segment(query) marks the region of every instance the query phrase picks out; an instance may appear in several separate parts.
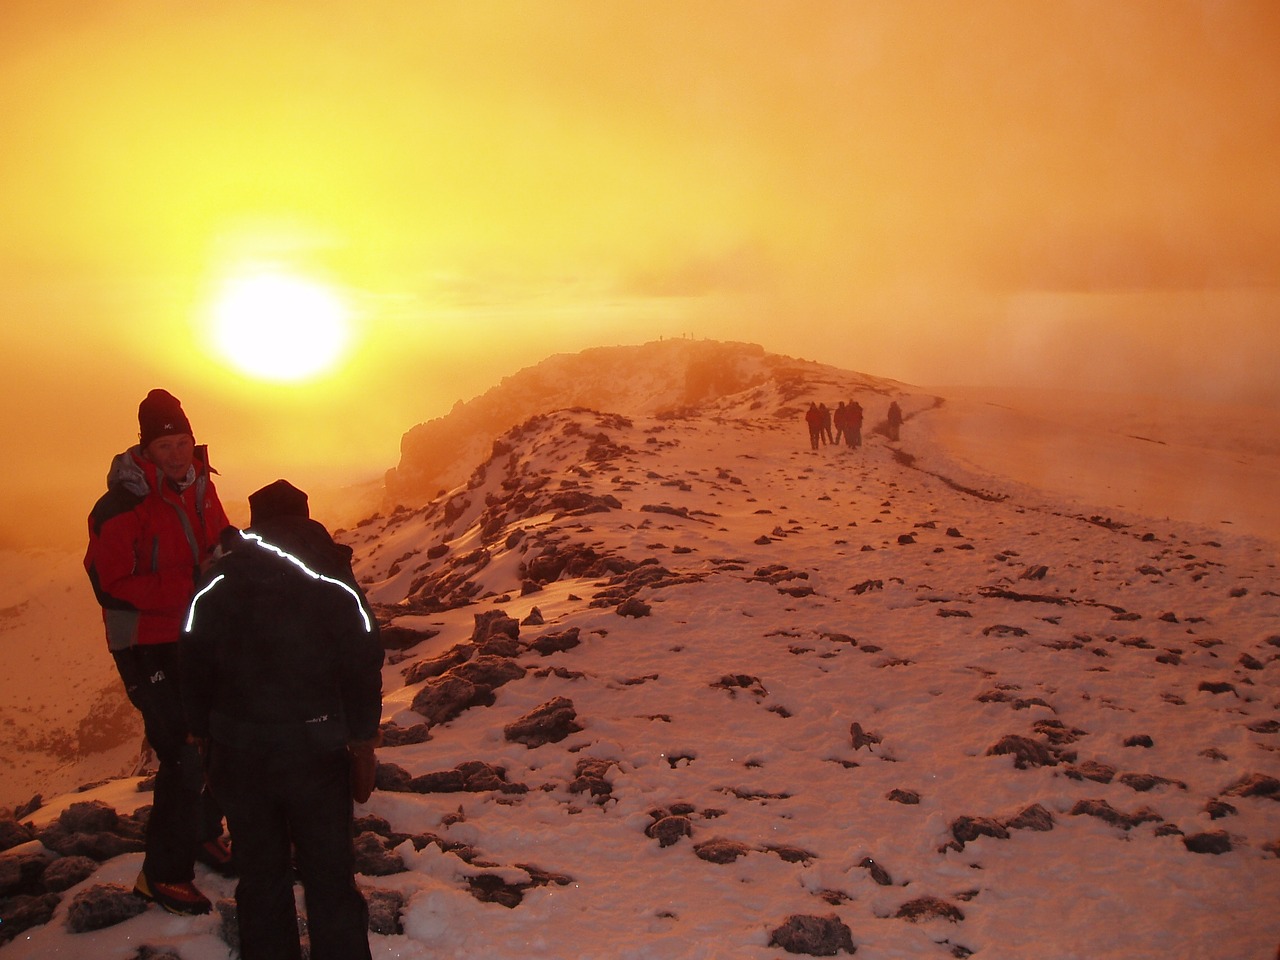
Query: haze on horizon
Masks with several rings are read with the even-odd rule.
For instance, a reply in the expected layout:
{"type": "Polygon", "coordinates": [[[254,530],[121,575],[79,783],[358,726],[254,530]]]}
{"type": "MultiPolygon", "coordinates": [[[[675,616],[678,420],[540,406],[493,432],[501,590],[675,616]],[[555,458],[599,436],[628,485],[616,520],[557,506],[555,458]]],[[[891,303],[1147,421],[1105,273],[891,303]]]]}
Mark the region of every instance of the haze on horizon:
{"type": "Polygon", "coordinates": [[[397,461],[400,434],[553,353],[681,335],[731,340],[911,383],[1073,387],[1280,406],[1280,57],[1280,7],[1268,0],[1064,0],[1034,5],[986,0],[653,2],[338,3],[333,0],[176,5],[155,0],[12,0],[0,36],[0,335],[6,447],[20,455],[7,477],[0,543],[21,541],[26,518],[42,523],[37,542],[76,539],[112,456],[136,438],[136,403],[154,385],[177,393],[222,472],[227,503],[281,474],[300,480],[374,478],[397,461]],[[221,286],[265,264],[338,290],[350,309],[350,340],[339,366],[306,382],[275,384],[235,370],[212,350],[208,317],[221,286]],[[49,530],[51,503],[75,520],[49,530]]]}

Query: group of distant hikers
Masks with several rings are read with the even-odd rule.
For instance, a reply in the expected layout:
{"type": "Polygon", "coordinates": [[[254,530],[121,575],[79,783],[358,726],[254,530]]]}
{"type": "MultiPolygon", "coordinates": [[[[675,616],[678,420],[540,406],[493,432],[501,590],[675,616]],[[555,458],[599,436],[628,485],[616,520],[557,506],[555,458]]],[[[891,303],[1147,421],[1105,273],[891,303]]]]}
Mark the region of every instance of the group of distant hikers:
{"type": "MultiPolygon", "coordinates": [[[[811,448],[816,451],[822,444],[839,445],[842,439],[847,447],[858,448],[862,446],[862,431],[864,419],[864,411],[860,403],[851,399],[847,404],[841,400],[833,412],[824,403],[812,402],[805,414],[811,448]]],[[[888,408],[884,431],[890,441],[898,441],[902,419],[902,413],[897,401],[892,401],[888,408]]]]}

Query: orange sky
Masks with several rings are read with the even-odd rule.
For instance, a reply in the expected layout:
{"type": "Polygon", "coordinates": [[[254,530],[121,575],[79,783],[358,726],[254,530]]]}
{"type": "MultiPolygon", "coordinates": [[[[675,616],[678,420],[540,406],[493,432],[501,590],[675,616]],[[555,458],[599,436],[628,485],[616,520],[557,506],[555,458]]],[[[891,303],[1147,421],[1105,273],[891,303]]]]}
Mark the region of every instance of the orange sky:
{"type": "Polygon", "coordinates": [[[400,433],[550,353],[685,334],[759,342],[769,349],[920,384],[1011,383],[1177,392],[1205,398],[1280,402],[1280,6],[1272,1],[1176,0],[666,2],[599,0],[462,3],[219,0],[7,0],[0,43],[0,305],[7,448],[21,453],[8,475],[0,543],[11,542],[20,517],[70,503],[72,540],[114,454],[135,438],[137,401],[154,385],[178,394],[224,473],[229,500],[283,474],[307,484],[331,469],[369,477],[396,463],[400,433]],[[203,322],[218,282],[263,261],[336,284],[355,310],[352,353],[335,373],[303,386],[269,386],[233,372],[209,352],[203,322]]]}

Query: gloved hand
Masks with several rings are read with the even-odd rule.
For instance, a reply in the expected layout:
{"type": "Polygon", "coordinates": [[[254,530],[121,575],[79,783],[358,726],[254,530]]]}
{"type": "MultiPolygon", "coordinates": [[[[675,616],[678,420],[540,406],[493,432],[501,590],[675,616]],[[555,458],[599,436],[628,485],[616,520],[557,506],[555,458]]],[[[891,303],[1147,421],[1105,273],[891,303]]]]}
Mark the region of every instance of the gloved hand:
{"type": "Polygon", "coordinates": [[[382,738],[378,736],[372,739],[363,741],[353,741],[348,744],[351,768],[351,791],[353,799],[358,803],[367,802],[374,788],[377,764],[375,749],[382,738]]]}

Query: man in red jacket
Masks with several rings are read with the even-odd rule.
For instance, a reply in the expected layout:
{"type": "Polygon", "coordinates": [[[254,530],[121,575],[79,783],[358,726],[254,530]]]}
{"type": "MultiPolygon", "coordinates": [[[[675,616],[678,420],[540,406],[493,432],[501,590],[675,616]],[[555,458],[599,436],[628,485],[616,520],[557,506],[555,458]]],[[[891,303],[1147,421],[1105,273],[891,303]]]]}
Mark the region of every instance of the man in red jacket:
{"type": "Polygon", "coordinates": [[[84,563],[103,612],[107,642],[129,698],[142,714],[147,739],[159,762],[146,838],[146,853],[134,892],[177,914],[198,914],[210,911],[211,903],[193,884],[196,858],[224,873],[231,870],[230,850],[222,838],[221,815],[203,788],[203,763],[185,724],[180,694],[178,638],[197,575],[211,562],[222,532],[230,525],[213,483],[205,446],[196,446],[191,426],[178,400],[166,391],[155,388],[139,405],[139,443],[114,458],[108,474],[108,490],[93,507],[88,522],[89,543],[84,563]]]}

